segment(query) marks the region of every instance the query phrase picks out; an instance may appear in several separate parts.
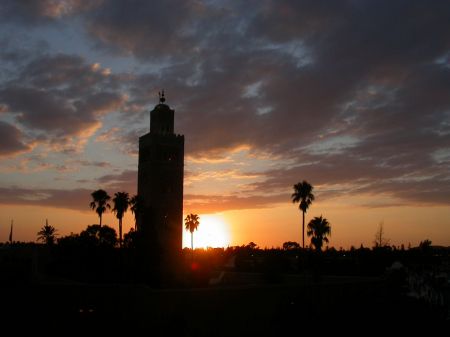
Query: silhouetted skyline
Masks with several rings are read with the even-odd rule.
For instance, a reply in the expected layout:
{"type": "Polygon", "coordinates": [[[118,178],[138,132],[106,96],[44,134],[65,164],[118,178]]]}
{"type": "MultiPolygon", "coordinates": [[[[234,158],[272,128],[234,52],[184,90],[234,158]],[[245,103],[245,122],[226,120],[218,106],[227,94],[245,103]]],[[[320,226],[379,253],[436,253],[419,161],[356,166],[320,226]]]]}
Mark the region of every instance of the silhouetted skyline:
{"type": "MultiPolygon", "coordinates": [[[[450,4],[442,2],[404,1],[365,1],[332,3],[328,1],[143,1],[22,1],[5,0],[0,7],[0,241],[8,241],[11,219],[14,219],[14,240],[31,241],[47,219],[63,235],[79,231],[98,220],[88,206],[91,191],[104,188],[111,196],[122,191],[136,195],[138,138],[149,131],[149,112],[157,102],[157,92],[164,88],[177,115],[175,129],[186,137],[185,155],[184,216],[191,212],[218,225],[216,232],[205,233],[209,226],[200,225],[194,243],[205,245],[227,235],[229,240],[220,244],[241,245],[253,240],[263,246],[278,246],[301,237],[298,208],[289,201],[293,183],[306,180],[313,185],[317,199],[307,211],[305,224],[322,214],[333,226],[331,246],[370,245],[380,222],[392,244],[418,245],[423,238],[429,238],[436,244],[449,245],[450,99],[450,4]]],[[[134,225],[134,216],[128,211],[123,220],[124,234],[134,225]]],[[[116,228],[117,219],[111,212],[104,213],[104,223],[116,228]]],[[[190,234],[183,231],[185,247],[190,245],[190,234]]]]}

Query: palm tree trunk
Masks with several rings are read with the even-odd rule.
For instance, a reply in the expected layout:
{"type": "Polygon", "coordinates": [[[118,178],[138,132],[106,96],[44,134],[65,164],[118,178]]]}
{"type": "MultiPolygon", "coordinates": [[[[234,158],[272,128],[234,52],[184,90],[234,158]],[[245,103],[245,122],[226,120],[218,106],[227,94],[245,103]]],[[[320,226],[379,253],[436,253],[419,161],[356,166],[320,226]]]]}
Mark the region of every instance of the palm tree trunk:
{"type": "Polygon", "coordinates": [[[305,212],[302,212],[302,220],[303,218],[302,225],[302,246],[303,250],[305,248],[304,239],[304,233],[305,217],[305,212]]]}
{"type": "Polygon", "coordinates": [[[99,225],[101,228],[102,224],[102,216],[100,213],[99,218],[100,222],[99,220],[99,225]]]}
{"type": "Polygon", "coordinates": [[[193,256],[194,252],[193,243],[193,232],[191,232],[191,259],[193,263],[193,256]]]}
{"type": "Polygon", "coordinates": [[[119,247],[122,247],[122,218],[120,218],[119,221],[119,247]]]}

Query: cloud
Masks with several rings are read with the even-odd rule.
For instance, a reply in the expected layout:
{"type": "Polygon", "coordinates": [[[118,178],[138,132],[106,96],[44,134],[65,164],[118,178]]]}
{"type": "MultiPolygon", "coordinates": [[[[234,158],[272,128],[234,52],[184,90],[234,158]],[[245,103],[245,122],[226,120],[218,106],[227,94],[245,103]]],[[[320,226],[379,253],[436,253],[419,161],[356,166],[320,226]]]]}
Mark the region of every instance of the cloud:
{"type": "MultiPolygon", "coordinates": [[[[70,10],[52,8],[50,2],[30,3],[33,8],[7,2],[8,13],[23,17],[34,15],[34,20],[62,22],[60,18],[77,14],[98,51],[126,56],[138,65],[130,73],[117,74],[76,55],[39,55],[19,69],[15,77],[4,82],[0,90],[0,106],[3,114],[13,115],[21,130],[38,140],[70,147],[71,137],[77,137],[82,144],[100,128],[103,116],[115,110],[127,112],[116,117],[128,126],[124,129],[117,124],[101,131],[98,140],[114,142],[128,153],[135,153],[138,136],[147,132],[149,102],[155,102],[158,89],[165,87],[168,101],[176,110],[176,131],[186,135],[186,157],[193,163],[227,163],[234,149],[247,148],[250,155],[272,158],[273,164],[254,168],[260,179],[244,189],[260,196],[285,193],[298,181],[306,179],[325,192],[324,197],[339,195],[324,186],[342,187],[342,195],[358,193],[387,194],[407,202],[445,204],[450,167],[447,159],[450,147],[450,23],[450,4],[442,2],[423,3],[419,1],[347,1],[332,3],[328,1],[283,1],[233,2],[164,1],[158,2],[104,0],[88,8],[80,7],[81,2],[64,2],[73,6],[70,10]],[[413,193],[420,187],[425,193],[413,193]]],[[[136,189],[130,170],[121,176],[107,175],[98,182],[119,188],[136,189]]],[[[239,201],[248,208],[265,202],[256,195],[237,195],[222,202],[236,208],[239,201]]],[[[191,177],[203,176],[202,166],[191,172],[191,177]]]]}
{"type": "Polygon", "coordinates": [[[195,88],[187,88],[182,92],[190,99],[183,106],[186,112],[182,119],[182,128],[191,133],[186,135],[190,156],[224,149],[243,144],[255,150],[280,155],[286,160],[295,158],[297,163],[294,167],[266,171],[267,180],[256,184],[265,192],[289,188],[298,180],[307,179],[319,184],[352,184],[345,192],[354,192],[359,183],[374,188],[372,193],[377,193],[377,185],[386,186],[384,191],[406,201],[445,204],[446,189],[437,187],[448,181],[448,165],[438,165],[431,155],[441,147],[450,148],[447,119],[450,106],[450,69],[447,62],[435,61],[450,51],[450,39],[440,33],[449,31],[449,11],[442,8],[427,7],[426,11],[429,16],[423,17],[422,6],[408,5],[408,20],[404,13],[405,6],[364,2],[358,5],[347,3],[324,6],[321,2],[280,2],[270,2],[253,16],[248,25],[249,42],[259,38],[266,42],[266,48],[252,47],[251,42],[236,52],[236,48],[215,59],[222,63],[209,66],[207,61],[201,63],[202,79],[195,88]],[[435,187],[432,193],[408,195],[417,185],[415,180],[425,175],[435,187]],[[354,139],[350,146],[339,146],[339,155],[333,155],[331,145],[338,144],[338,139],[354,139]],[[314,156],[310,148],[326,142],[330,145],[321,153],[314,156]],[[247,88],[257,83],[256,95],[245,95],[247,88]],[[260,106],[270,106],[270,112],[262,116],[257,113],[260,106]],[[403,177],[403,184],[389,183],[396,177],[403,177]],[[298,50],[292,50],[291,45],[296,45],[298,50]],[[227,69],[221,73],[217,68],[227,69]]]}
{"type": "MultiPolygon", "coordinates": [[[[209,212],[217,212],[229,210],[246,209],[263,208],[271,206],[278,203],[289,202],[289,191],[277,194],[253,195],[250,194],[236,193],[228,195],[206,194],[184,194],[184,208],[204,213],[209,212]]],[[[137,186],[137,171],[133,170],[126,170],[120,173],[104,175],[96,180],[96,184],[109,191],[128,191],[131,195],[135,193],[137,186]]],[[[228,173],[234,175],[233,172],[228,173]]]]}
{"type": "Polygon", "coordinates": [[[84,145],[86,141],[101,125],[101,117],[106,114],[119,109],[126,101],[126,96],[118,90],[110,90],[116,80],[113,76],[103,73],[99,67],[87,64],[82,57],[70,55],[58,54],[40,56],[28,63],[19,73],[16,78],[3,84],[0,90],[0,102],[2,109],[15,117],[16,121],[35,135],[35,140],[47,144],[59,150],[68,151],[80,150],[84,145]]]}
{"type": "MultiPolygon", "coordinates": [[[[71,209],[81,211],[88,211],[91,198],[92,189],[75,189],[71,190],[61,189],[31,189],[11,187],[11,188],[0,187],[0,204],[9,205],[29,205],[71,209]]],[[[289,202],[289,195],[257,196],[244,197],[233,195],[228,196],[208,195],[185,195],[184,208],[189,210],[189,212],[208,213],[219,212],[229,210],[252,209],[263,208],[271,206],[278,203],[284,203],[289,202]]],[[[114,193],[110,191],[110,196],[114,193]]]]}
{"type": "MultiPolygon", "coordinates": [[[[33,205],[72,209],[81,211],[85,211],[89,210],[89,203],[91,199],[91,194],[93,190],[100,189],[104,189],[112,196],[115,192],[124,191],[134,194],[137,186],[136,184],[137,171],[125,171],[118,174],[114,174],[106,175],[94,180],[79,180],[79,183],[85,183],[90,182],[92,189],[81,188],[75,189],[60,189],[38,188],[25,188],[13,186],[7,187],[0,187],[0,204],[13,205],[33,205]]],[[[103,162],[92,162],[88,161],[80,164],[84,165],[91,165],[104,167],[103,162]]]]}
{"type": "Polygon", "coordinates": [[[0,9],[0,17],[3,22],[16,22],[27,25],[51,23],[56,21],[58,19],[76,14],[96,7],[96,6],[104,0],[85,1],[81,0],[30,0],[24,1],[8,0],[4,0],[0,9]]]}
{"type": "Polygon", "coordinates": [[[105,1],[86,17],[86,24],[90,35],[96,39],[98,46],[108,50],[135,56],[141,59],[156,58],[171,58],[192,52],[198,43],[194,37],[196,30],[196,23],[199,18],[207,15],[207,8],[202,2],[174,0],[150,2],[143,0],[136,0],[125,2],[118,0],[105,1]]]}
{"type": "Polygon", "coordinates": [[[15,35],[6,33],[2,36],[0,34],[0,68],[2,72],[2,79],[8,78],[8,76],[13,77],[17,75],[17,68],[34,58],[45,53],[49,50],[49,44],[44,40],[34,40],[25,34],[23,33],[15,32],[15,35]],[[20,40],[20,44],[16,43],[20,40]]]}
{"type": "Polygon", "coordinates": [[[77,160],[73,163],[79,164],[85,166],[91,166],[103,168],[107,168],[111,167],[111,164],[109,162],[101,161],[97,161],[81,160],[77,160]]]}
{"type": "Polygon", "coordinates": [[[20,130],[14,126],[9,124],[5,122],[0,121],[0,132],[1,136],[0,149],[0,156],[9,156],[28,151],[31,149],[31,145],[26,145],[23,141],[24,136],[20,130]]]}
{"type": "Polygon", "coordinates": [[[137,170],[126,170],[122,172],[117,174],[110,174],[99,177],[96,181],[98,185],[103,186],[108,189],[113,189],[117,191],[125,191],[131,194],[136,193],[137,187],[137,170]]]}
{"type": "Polygon", "coordinates": [[[331,198],[361,195],[377,196],[381,199],[390,196],[395,204],[407,203],[415,205],[439,205],[444,206],[448,205],[448,199],[449,191],[448,186],[450,163],[449,161],[433,164],[428,161],[406,167],[403,161],[400,165],[387,164],[377,159],[362,159],[358,156],[351,157],[347,155],[336,154],[328,156],[316,156],[314,161],[291,167],[264,171],[265,179],[250,185],[252,192],[261,195],[278,191],[292,190],[292,186],[297,182],[305,179],[316,188],[316,197],[321,200],[326,200],[331,198]]]}
{"type": "Polygon", "coordinates": [[[82,211],[88,210],[92,191],[85,189],[76,189],[72,190],[62,189],[32,189],[12,187],[0,187],[0,203],[8,205],[34,205],[70,209],[82,211]]]}
{"type": "Polygon", "coordinates": [[[110,144],[114,144],[115,147],[120,150],[124,153],[130,155],[138,155],[138,143],[139,137],[147,133],[149,131],[140,126],[135,129],[128,130],[115,127],[106,130],[102,132],[96,136],[96,141],[110,144]]]}
{"type": "MultiPolygon", "coordinates": [[[[188,179],[190,182],[197,181],[212,181],[217,180],[228,181],[232,179],[243,179],[241,180],[249,179],[253,179],[259,176],[255,173],[248,173],[239,171],[235,169],[231,170],[224,169],[226,170],[212,170],[197,172],[193,172],[188,175],[188,179]]],[[[185,178],[187,175],[185,172],[185,178]]]]}
{"type": "Polygon", "coordinates": [[[26,66],[21,69],[16,82],[23,83],[23,82],[31,84],[34,87],[41,87],[49,89],[57,88],[61,89],[74,91],[77,93],[88,93],[94,85],[105,85],[116,87],[114,83],[115,77],[101,70],[104,70],[99,63],[88,64],[83,57],[76,55],[71,55],[60,53],[55,54],[45,54],[35,58],[29,62],[26,66]]]}
{"type": "MultiPolygon", "coordinates": [[[[182,53],[183,57],[175,63],[167,61],[158,74],[138,74],[130,84],[131,102],[127,107],[145,107],[149,99],[149,88],[166,87],[179,103],[178,118],[179,127],[189,138],[187,152],[199,154],[224,150],[243,145],[268,152],[289,154],[294,148],[312,143],[318,134],[325,134],[339,125],[342,133],[371,134],[376,124],[371,121],[372,115],[387,126],[410,112],[412,126],[416,125],[413,116],[428,114],[406,106],[394,113],[392,109],[417,96],[408,87],[421,88],[424,75],[433,83],[434,76],[449,77],[441,72],[445,69],[433,62],[448,51],[449,39],[441,33],[448,30],[447,11],[438,4],[427,6],[428,17],[424,17],[417,2],[407,6],[409,16],[418,20],[407,20],[403,13],[405,6],[387,2],[354,4],[349,2],[325,6],[323,2],[297,1],[265,1],[251,11],[249,5],[237,3],[209,3],[169,1],[149,4],[145,1],[120,2],[116,1],[104,1],[83,16],[92,37],[105,47],[119,50],[135,56],[144,63],[155,58],[172,58],[182,53]],[[363,113],[356,108],[343,112],[343,107],[353,105],[365,92],[381,86],[383,90],[395,92],[404,87],[404,97],[396,97],[384,104],[384,115],[372,110],[363,113]],[[360,125],[342,123],[343,119],[359,121],[360,125]],[[419,70],[420,65],[425,65],[417,78],[408,78],[419,70]],[[252,95],[246,95],[246,90],[253,87],[259,89],[252,95]]],[[[437,101],[430,105],[421,104],[429,111],[435,111],[437,101]]],[[[379,93],[375,99],[388,100],[379,93]]],[[[443,110],[449,101],[442,98],[443,110]]]]}
{"type": "Polygon", "coordinates": [[[185,195],[184,204],[184,209],[190,212],[201,213],[213,213],[231,210],[254,209],[264,208],[272,206],[276,204],[285,203],[289,203],[289,193],[281,194],[265,196],[261,195],[250,196],[228,195],[229,196],[213,195],[198,195],[192,194],[185,195]]]}

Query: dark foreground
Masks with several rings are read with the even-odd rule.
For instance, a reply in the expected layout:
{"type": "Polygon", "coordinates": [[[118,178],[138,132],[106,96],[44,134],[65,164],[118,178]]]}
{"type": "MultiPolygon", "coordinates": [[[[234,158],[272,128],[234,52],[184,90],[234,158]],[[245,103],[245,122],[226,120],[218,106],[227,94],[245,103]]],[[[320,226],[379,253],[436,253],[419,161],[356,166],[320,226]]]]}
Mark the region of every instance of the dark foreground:
{"type": "Polygon", "coordinates": [[[52,284],[1,285],[1,330],[14,331],[18,336],[30,332],[41,335],[101,335],[116,334],[148,336],[294,336],[312,333],[320,335],[326,333],[370,334],[377,333],[386,334],[393,331],[416,332],[420,329],[430,332],[442,328],[449,330],[449,322],[445,314],[426,304],[400,294],[388,287],[382,278],[323,278],[319,283],[302,279],[275,284],[262,284],[210,287],[194,289],[153,289],[145,285],[100,285],[64,283],[52,284]]]}

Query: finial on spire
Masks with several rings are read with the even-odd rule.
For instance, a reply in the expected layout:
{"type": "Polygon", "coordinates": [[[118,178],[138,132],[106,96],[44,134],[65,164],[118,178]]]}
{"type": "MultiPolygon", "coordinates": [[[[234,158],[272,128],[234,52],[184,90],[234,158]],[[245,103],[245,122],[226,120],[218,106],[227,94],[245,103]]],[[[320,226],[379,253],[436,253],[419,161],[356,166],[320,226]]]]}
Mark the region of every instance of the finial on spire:
{"type": "Polygon", "coordinates": [[[164,103],[166,99],[165,100],[164,90],[163,88],[162,92],[159,92],[159,100],[162,105],[164,103]]]}

